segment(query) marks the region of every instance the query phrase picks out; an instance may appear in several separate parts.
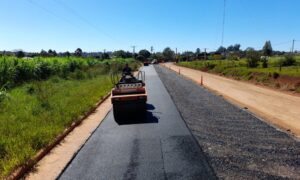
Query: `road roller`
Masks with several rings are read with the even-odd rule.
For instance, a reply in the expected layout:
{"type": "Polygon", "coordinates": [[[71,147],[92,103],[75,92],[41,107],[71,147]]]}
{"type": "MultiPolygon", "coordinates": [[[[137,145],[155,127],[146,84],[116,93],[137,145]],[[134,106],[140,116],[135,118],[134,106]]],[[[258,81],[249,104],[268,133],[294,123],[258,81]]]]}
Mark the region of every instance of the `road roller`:
{"type": "Polygon", "coordinates": [[[145,84],[145,72],[143,71],[139,71],[135,77],[132,73],[128,74],[122,74],[122,75],[119,81],[115,83],[114,81],[115,77],[112,77],[112,80],[115,85],[111,92],[111,100],[113,108],[113,112],[115,119],[118,123],[120,121],[129,120],[133,117],[134,118],[138,117],[145,116],[147,111],[146,107],[147,99],[147,94],[145,84]]]}

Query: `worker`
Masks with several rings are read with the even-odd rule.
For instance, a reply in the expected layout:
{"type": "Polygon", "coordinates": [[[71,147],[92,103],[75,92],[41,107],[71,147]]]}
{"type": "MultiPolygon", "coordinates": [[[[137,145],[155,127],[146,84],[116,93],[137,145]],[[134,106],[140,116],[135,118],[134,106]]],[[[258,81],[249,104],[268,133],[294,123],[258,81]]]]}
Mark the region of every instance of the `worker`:
{"type": "Polygon", "coordinates": [[[130,71],[132,71],[130,67],[129,67],[127,63],[126,63],[125,67],[123,69],[123,75],[132,75],[132,72],[130,71]]]}

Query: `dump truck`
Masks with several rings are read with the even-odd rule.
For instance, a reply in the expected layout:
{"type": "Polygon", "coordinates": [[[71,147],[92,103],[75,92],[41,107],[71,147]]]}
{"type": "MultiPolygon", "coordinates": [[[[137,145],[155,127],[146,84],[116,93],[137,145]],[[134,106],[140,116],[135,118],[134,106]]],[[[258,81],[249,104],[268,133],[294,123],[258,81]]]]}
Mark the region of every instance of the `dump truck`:
{"type": "Polygon", "coordinates": [[[145,72],[141,71],[138,71],[136,78],[134,75],[130,74],[123,74],[119,81],[117,82],[112,90],[111,95],[111,100],[113,107],[113,113],[116,121],[123,120],[127,118],[125,117],[132,116],[141,116],[146,114],[146,110],[147,94],[145,86],[145,72]]]}

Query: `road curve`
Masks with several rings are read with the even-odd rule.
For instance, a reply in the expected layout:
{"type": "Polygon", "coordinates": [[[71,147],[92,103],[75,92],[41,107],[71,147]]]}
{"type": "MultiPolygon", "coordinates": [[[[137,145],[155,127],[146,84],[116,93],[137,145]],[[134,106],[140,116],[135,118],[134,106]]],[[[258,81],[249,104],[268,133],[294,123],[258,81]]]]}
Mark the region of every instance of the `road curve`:
{"type": "Polygon", "coordinates": [[[155,70],[152,66],[142,68],[146,74],[146,83],[148,94],[148,110],[147,119],[140,121],[143,123],[119,125],[115,122],[111,111],[108,115],[83,147],[66,168],[59,177],[59,179],[205,179],[216,179],[215,175],[200,147],[192,135],[181,117],[167,91],[158,76],[155,70]]]}

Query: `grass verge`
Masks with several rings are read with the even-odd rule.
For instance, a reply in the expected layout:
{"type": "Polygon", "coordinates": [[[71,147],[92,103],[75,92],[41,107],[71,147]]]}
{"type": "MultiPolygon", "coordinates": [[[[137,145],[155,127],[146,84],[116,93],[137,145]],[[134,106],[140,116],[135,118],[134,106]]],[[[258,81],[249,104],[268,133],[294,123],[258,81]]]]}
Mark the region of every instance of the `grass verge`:
{"type": "Polygon", "coordinates": [[[269,65],[271,65],[267,68],[262,68],[261,65],[256,68],[248,68],[245,60],[234,61],[232,60],[217,60],[199,61],[181,62],[177,65],[181,66],[203,71],[217,74],[232,78],[237,80],[241,80],[248,81],[256,83],[270,87],[278,89],[286,90],[295,92],[299,93],[300,81],[300,65],[298,61],[299,65],[283,67],[276,67],[276,59],[271,59],[269,65]]]}
{"type": "Polygon", "coordinates": [[[8,96],[0,105],[0,178],[6,176],[16,167],[20,165],[32,157],[43,147],[48,144],[67,127],[69,126],[83,114],[96,104],[95,103],[109,92],[112,86],[108,75],[101,75],[93,78],[78,80],[69,80],[53,77],[46,81],[28,83],[8,91],[8,96]]]}

